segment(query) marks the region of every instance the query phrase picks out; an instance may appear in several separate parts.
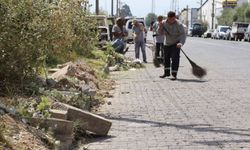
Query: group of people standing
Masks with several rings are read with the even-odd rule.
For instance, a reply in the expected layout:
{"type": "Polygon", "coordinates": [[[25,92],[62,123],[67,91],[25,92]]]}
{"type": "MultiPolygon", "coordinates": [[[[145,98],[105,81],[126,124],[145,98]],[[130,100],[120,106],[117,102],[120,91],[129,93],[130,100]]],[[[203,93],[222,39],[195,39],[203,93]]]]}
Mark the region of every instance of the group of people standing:
{"type": "MultiPolygon", "coordinates": [[[[176,80],[177,78],[177,73],[179,68],[180,56],[180,50],[181,48],[184,44],[186,39],[186,35],[184,27],[182,23],[178,21],[175,12],[170,11],[167,16],[167,20],[163,20],[163,16],[158,16],[157,18],[157,22],[155,22],[152,26],[156,41],[156,44],[155,59],[163,58],[164,69],[164,73],[159,77],[162,78],[169,77],[171,74],[172,76],[171,80],[176,80]]],[[[141,48],[144,63],[148,63],[147,62],[145,47],[145,40],[144,42],[145,34],[145,30],[146,30],[144,26],[136,20],[133,20],[133,26],[132,28],[134,36],[135,50],[135,59],[139,59],[140,50],[141,48]]],[[[125,28],[124,25],[124,21],[122,26],[119,20],[124,20],[121,18],[118,18],[115,25],[112,30],[112,33],[114,37],[114,39],[119,38],[124,38],[126,37],[128,33],[125,28]]]]}

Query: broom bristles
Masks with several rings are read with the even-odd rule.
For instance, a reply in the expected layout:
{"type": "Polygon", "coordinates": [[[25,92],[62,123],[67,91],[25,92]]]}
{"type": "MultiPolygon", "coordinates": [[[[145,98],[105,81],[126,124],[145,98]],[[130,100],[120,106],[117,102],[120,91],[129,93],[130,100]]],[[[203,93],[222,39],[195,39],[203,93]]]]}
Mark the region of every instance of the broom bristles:
{"type": "Polygon", "coordinates": [[[190,62],[192,66],[192,71],[193,75],[199,78],[201,78],[205,76],[207,74],[206,69],[203,68],[194,63],[195,62],[190,61],[190,62]]]}
{"type": "Polygon", "coordinates": [[[193,75],[199,78],[200,78],[204,77],[207,73],[206,69],[203,68],[199,66],[190,59],[182,49],[181,50],[186,57],[190,63],[192,67],[192,71],[193,75]]]}

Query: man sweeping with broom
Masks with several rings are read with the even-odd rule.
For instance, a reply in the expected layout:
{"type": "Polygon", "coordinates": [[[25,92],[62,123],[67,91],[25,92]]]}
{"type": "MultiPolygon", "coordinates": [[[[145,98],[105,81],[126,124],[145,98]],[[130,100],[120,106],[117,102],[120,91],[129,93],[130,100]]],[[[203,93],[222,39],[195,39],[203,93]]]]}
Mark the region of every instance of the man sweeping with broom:
{"type": "Polygon", "coordinates": [[[170,11],[167,17],[168,17],[166,21],[162,22],[158,27],[158,34],[163,34],[164,32],[166,39],[165,37],[164,52],[164,74],[159,78],[164,78],[170,76],[170,71],[172,76],[171,80],[176,80],[177,78],[177,74],[179,66],[180,54],[180,50],[181,48],[184,44],[186,39],[186,35],[185,30],[182,24],[176,19],[176,15],[175,12],[170,11]]]}

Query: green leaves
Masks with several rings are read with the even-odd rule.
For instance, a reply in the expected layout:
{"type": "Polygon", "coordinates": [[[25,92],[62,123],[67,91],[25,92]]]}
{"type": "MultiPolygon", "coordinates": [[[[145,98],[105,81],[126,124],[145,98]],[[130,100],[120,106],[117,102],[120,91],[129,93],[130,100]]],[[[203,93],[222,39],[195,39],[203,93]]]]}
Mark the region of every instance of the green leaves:
{"type": "Polygon", "coordinates": [[[150,13],[146,16],[145,23],[146,21],[146,26],[150,26],[150,23],[153,21],[157,21],[157,15],[154,13],[150,13]]]}
{"type": "Polygon", "coordinates": [[[218,16],[218,24],[221,25],[227,25],[231,26],[233,22],[249,22],[250,20],[250,5],[248,4],[244,4],[240,6],[235,8],[235,9],[228,8],[224,8],[222,12],[222,14],[219,18],[218,16]]]}
{"type": "Polygon", "coordinates": [[[89,56],[86,54],[90,53],[94,46],[97,37],[95,32],[90,32],[94,25],[94,21],[89,19],[79,4],[72,1],[58,0],[57,3],[47,3],[43,1],[25,0],[0,0],[0,20],[1,18],[0,27],[0,81],[5,81],[0,83],[0,94],[6,90],[8,86],[13,86],[9,88],[15,88],[22,87],[25,81],[29,78],[38,74],[38,71],[43,65],[46,62],[48,66],[69,61],[76,60],[78,56],[75,54],[89,56]]]}
{"type": "Polygon", "coordinates": [[[43,96],[41,97],[41,101],[37,106],[37,110],[41,112],[45,118],[51,117],[50,116],[49,109],[51,105],[51,104],[48,99],[47,97],[43,96]]]}

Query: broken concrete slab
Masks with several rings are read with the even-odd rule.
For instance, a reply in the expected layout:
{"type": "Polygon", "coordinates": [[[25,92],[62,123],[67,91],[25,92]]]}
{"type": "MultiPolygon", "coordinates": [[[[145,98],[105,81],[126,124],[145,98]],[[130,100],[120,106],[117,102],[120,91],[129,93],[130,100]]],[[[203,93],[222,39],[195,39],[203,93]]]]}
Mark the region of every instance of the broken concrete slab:
{"type": "Polygon", "coordinates": [[[53,69],[48,69],[48,73],[54,73],[60,70],[59,68],[51,68],[53,69]]]}
{"type": "Polygon", "coordinates": [[[54,109],[50,109],[49,111],[51,115],[51,118],[55,118],[60,119],[67,120],[67,111],[63,110],[54,109]]]}
{"type": "Polygon", "coordinates": [[[53,132],[54,133],[60,135],[72,135],[73,133],[73,122],[68,120],[59,119],[55,118],[27,118],[29,124],[35,127],[40,126],[38,127],[48,129],[50,128],[53,132]]]}
{"type": "Polygon", "coordinates": [[[52,109],[56,109],[53,107],[54,105],[58,108],[59,106],[63,108],[67,107],[68,111],[67,119],[71,121],[79,121],[81,124],[84,130],[92,132],[98,135],[107,135],[110,128],[112,124],[112,122],[106,119],[105,118],[94,114],[80,109],[69,105],[57,102],[52,105],[52,109]],[[61,105],[63,106],[60,106],[61,105]]]}
{"type": "Polygon", "coordinates": [[[72,150],[72,136],[59,135],[55,135],[55,138],[60,140],[60,144],[59,149],[62,150],[72,150]]]}
{"type": "Polygon", "coordinates": [[[55,139],[59,140],[60,141],[59,150],[70,150],[72,149],[73,131],[74,123],[71,121],[61,119],[51,118],[27,118],[30,125],[37,127],[43,128],[53,132],[55,139]]]}

